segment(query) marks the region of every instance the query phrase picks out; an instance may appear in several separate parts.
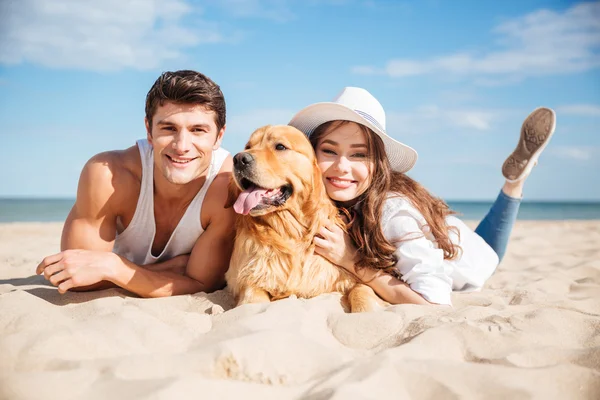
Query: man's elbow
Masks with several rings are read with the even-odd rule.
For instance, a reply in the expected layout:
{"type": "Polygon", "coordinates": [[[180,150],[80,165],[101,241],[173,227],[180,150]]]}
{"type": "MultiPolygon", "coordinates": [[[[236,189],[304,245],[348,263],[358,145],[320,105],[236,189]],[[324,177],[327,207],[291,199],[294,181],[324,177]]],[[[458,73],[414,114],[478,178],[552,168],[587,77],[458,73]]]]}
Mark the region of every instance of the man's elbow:
{"type": "Polygon", "coordinates": [[[195,280],[191,277],[190,279],[194,280],[198,285],[194,292],[190,293],[191,294],[202,292],[207,293],[212,293],[216,291],[220,290],[226,287],[226,282],[223,276],[223,278],[213,282],[203,282],[195,280]]]}
{"type": "Polygon", "coordinates": [[[224,289],[226,286],[226,282],[224,278],[220,280],[211,285],[204,290],[207,293],[211,293],[220,290],[224,289]]]}

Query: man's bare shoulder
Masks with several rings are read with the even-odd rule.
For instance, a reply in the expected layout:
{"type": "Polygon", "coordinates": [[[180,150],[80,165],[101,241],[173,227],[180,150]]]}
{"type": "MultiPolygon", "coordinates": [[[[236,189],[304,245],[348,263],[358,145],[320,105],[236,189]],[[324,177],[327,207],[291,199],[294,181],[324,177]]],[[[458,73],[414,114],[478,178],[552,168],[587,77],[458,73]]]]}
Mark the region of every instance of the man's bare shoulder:
{"type": "Polygon", "coordinates": [[[233,214],[233,209],[231,208],[226,209],[225,206],[227,200],[230,180],[233,166],[233,159],[231,155],[228,155],[217,175],[212,182],[207,192],[202,209],[203,221],[209,221],[213,220],[213,217],[222,218],[227,218],[229,214],[233,214]]]}
{"type": "Polygon", "coordinates": [[[102,202],[109,201],[112,203],[120,202],[139,192],[139,188],[142,174],[141,159],[136,145],[124,150],[107,151],[95,155],[87,162],[82,171],[79,184],[78,197],[81,196],[102,202]]]}

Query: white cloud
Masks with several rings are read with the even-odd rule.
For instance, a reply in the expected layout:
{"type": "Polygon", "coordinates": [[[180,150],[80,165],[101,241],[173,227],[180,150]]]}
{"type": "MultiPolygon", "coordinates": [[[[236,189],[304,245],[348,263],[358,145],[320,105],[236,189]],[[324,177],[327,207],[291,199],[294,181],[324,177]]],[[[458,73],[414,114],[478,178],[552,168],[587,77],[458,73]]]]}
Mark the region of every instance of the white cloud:
{"type": "Polygon", "coordinates": [[[594,154],[598,153],[598,148],[590,146],[555,146],[548,149],[551,154],[559,158],[576,160],[581,161],[586,161],[591,159],[594,154]]]}
{"type": "Polygon", "coordinates": [[[451,130],[455,132],[481,132],[488,131],[506,116],[507,112],[500,110],[481,110],[477,109],[441,108],[435,105],[423,106],[408,112],[387,112],[387,131],[396,134],[424,134],[445,132],[451,130]]]}
{"type": "Polygon", "coordinates": [[[568,115],[572,115],[586,117],[600,117],[600,105],[588,104],[576,104],[574,105],[568,105],[557,107],[557,113],[562,114],[568,115]]]}
{"type": "Polygon", "coordinates": [[[571,73],[584,71],[600,67],[600,55],[598,51],[600,44],[600,2],[578,4],[561,13],[543,9],[503,23],[495,27],[492,32],[498,35],[495,48],[485,52],[461,52],[441,56],[426,60],[398,59],[392,60],[382,67],[364,65],[352,68],[353,72],[361,74],[381,74],[396,78],[429,74],[460,76],[474,76],[477,83],[484,85],[498,85],[515,82],[529,76],[571,73]]]}
{"type": "Polygon", "coordinates": [[[166,61],[182,58],[185,50],[203,43],[213,43],[225,40],[214,25],[200,19],[200,10],[192,8],[185,0],[52,0],[0,1],[0,13],[3,25],[0,37],[0,63],[13,64],[28,62],[56,68],[73,68],[97,70],[112,70],[124,68],[145,69],[156,68],[166,61]],[[186,28],[183,22],[187,18],[194,18],[194,28],[186,28]]]}
{"type": "MultiPolygon", "coordinates": [[[[427,134],[451,133],[464,134],[491,131],[512,112],[508,111],[498,110],[457,109],[443,109],[436,105],[420,107],[406,112],[387,112],[387,130],[392,136],[397,137],[414,134],[420,135],[427,134]]],[[[272,125],[287,124],[298,110],[280,109],[257,109],[240,114],[228,116],[227,128],[224,140],[224,147],[231,151],[236,152],[241,150],[254,130],[268,124],[272,125]]]]}

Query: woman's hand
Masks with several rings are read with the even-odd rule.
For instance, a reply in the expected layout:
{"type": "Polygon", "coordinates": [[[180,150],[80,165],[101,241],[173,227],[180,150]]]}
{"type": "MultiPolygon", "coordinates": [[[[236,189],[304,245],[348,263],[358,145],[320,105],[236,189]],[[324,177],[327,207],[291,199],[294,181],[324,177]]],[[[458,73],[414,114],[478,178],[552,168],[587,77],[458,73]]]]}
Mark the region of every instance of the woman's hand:
{"type": "Polygon", "coordinates": [[[350,236],[346,233],[337,225],[331,222],[319,229],[318,236],[314,237],[313,242],[316,246],[315,253],[324,257],[334,264],[338,265],[351,272],[354,272],[354,266],[356,259],[357,250],[353,244],[350,236]]]}

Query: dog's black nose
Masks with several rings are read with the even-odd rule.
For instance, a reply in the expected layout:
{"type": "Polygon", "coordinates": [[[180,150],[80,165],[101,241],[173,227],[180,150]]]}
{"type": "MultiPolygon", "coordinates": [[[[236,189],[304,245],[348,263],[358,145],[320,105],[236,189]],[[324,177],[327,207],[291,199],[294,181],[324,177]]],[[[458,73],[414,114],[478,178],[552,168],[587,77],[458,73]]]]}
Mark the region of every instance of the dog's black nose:
{"type": "Polygon", "coordinates": [[[236,154],[233,159],[234,166],[238,167],[239,168],[246,166],[254,162],[254,158],[251,154],[244,152],[239,152],[241,153],[236,154]]]}

